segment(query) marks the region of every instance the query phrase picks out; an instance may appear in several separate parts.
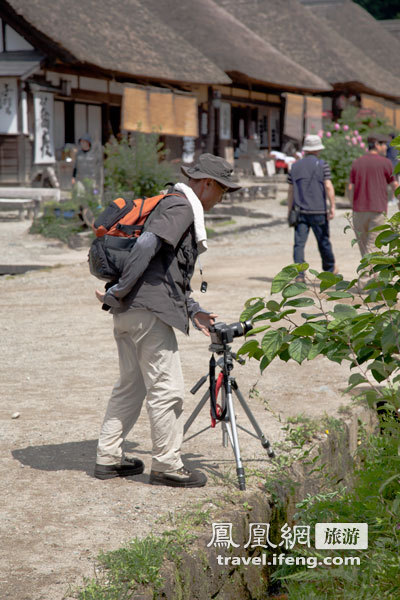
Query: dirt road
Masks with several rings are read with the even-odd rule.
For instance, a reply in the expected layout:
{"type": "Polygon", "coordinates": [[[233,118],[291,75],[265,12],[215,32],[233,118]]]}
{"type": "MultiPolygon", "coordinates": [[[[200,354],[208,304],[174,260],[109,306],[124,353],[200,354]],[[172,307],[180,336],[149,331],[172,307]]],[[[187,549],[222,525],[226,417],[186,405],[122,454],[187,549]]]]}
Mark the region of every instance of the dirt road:
{"type": "MultiPolygon", "coordinates": [[[[214,498],[223,488],[223,474],[234,469],[233,453],[222,447],[220,432],[210,431],[184,444],[184,458],[187,463],[202,468],[209,475],[209,484],[201,490],[176,491],[148,485],[150,458],[149,427],[145,410],[129,437],[128,450],[145,461],[147,471],[141,476],[124,480],[99,481],[92,477],[96,441],[108,398],[118,372],[111,317],[100,308],[93,294],[98,283],[87,273],[86,250],[75,251],[26,233],[28,223],[4,219],[0,224],[1,262],[10,264],[63,265],[50,270],[33,271],[12,278],[0,277],[1,363],[1,516],[2,530],[0,566],[0,598],[14,600],[61,600],[70,588],[82,584],[82,578],[93,576],[94,559],[101,549],[114,549],[131,538],[160,530],[159,518],[203,498],[214,498]]],[[[284,221],[286,209],[275,200],[253,202],[254,209],[272,214],[273,219],[235,218],[238,224],[248,227],[247,231],[211,239],[202,266],[210,289],[204,296],[199,293],[200,279],[197,273],[192,286],[204,307],[217,311],[224,322],[237,321],[246,298],[267,294],[273,276],[292,259],[292,235],[284,221]]],[[[274,441],[282,438],[281,424],[265,410],[265,399],[282,418],[302,412],[312,416],[335,413],[341,404],[349,401],[340,394],[347,380],[347,368],[319,359],[300,367],[295,364],[273,363],[260,378],[256,362],[234,368],[237,380],[246,397],[251,386],[256,384],[259,396],[248,401],[267,437],[274,441]]],[[[194,330],[188,339],[179,334],[187,390],[206,372],[209,358],[208,340],[194,330]]],[[[350,279],[358,262],[358,249],[350,247],[351,235],[343,236],[345,210],[339,210],[331,229],[337,262],[343,274],[350,279]]],[[[240,432],[241,451],[247,465],[267,466],[268,460],[258,441],[240,432]]],[[[314,239],[309,240],[306,255],[313,267],[319,269],[320,262],[314,239]]],[[[205,410],[193,426],[193,432],[208,424],[209,419],[205,410]]],[[[188,416],[198,400],[187,392],[186,409],[188,416]]],[[[238,407],[238,421],[248,428],[247,421],[238,407]]]]}

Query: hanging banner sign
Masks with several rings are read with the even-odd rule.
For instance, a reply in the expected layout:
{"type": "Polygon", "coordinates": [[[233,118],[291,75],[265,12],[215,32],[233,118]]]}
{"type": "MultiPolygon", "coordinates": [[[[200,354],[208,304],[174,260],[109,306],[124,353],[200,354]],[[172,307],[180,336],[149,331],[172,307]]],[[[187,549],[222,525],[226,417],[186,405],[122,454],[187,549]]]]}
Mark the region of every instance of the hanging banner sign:
{"type": "Polygon", "coordinates": [[[173,93],[169,90],[158,88],[146,88],[132,84],[124,87],[122,107],[122,129],[129,131],[140,131],[144,133],[150,133],[154,132],[169,135],[185,136],[198,138],[198,110],[196,97],[185,94],[173,93]]]}
{"type": "Polygon", "coordinates": [[[379,117],[384,117],[385,109],[385,103],[383,99],[363,94],[361,96],[361,103],[362,109],[365,109],[379,117]]]}
{"type": "Polygon", "coordinates": [[[18,133],[17,100],[17,80],[14,78],[0,78],[0,134],[14,134],[18,133]]]}
{"type": "Polygon", "coordinates": [[[44,92],[36,92],[34,96],[35,134],[35,141],[34,160],[35,164],[46,164],[55,162],[53,125],[54,107],[54,99],[53,94],[44,92]]]}
{"type": "Polygon", "coordinates": [[[301,142],[303,136],[304,105],[304,96],[288,93],[286,95],[285,109],[284,128],[283,133],[287,136],[301,142]]]}
{"type": "Polygon", "coordinates": [[[226,102],[221,102],[220,111],[220,136],[219,136],[221,140],[231,140],[231,107],[230,103],[226,102]]]}
{"type": "Polygon", "coordinates": [[[305,126],[305,134],[317,134],[322,128],[322,115],[323,103],[321,97],[317,97],[307,96],[306,99],[305,126]]]}

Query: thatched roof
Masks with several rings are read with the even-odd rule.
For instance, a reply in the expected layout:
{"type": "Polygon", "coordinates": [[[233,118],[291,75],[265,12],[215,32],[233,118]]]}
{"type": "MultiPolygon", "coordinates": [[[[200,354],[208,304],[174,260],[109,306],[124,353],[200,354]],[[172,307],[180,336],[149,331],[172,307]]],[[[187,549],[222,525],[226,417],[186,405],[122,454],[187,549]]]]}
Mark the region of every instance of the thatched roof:
{"type": "Polygon", "coordinates": [[[326,79],[333,85],[352,84],[361,91],[392,97],[400,97],[400,82],[390,73],[385,71],[363,52],[349,41],[341,36],[323,19],[317,17],[314,11],[303,6],[296,0],[286,0],[279,2],[275,0],[214,0],[222,7],[253,31],[271,42],[277,49],[314,73],[326,79]]]}
{"type": "MultiPolygon", "coordinates": [[[[310,7],[315,14],[327,20],[330,26],[343,37],[349,40],[363,52],[365,56],[370,58],[382,68],[398,77],[400,76],[400,40],[393,40],[393,36],[388,36],[387,32],[381,23],[359,5],[349,0],[326,0],[322,2],[313,3],[310,7]]],[[[309,3],[305,0],[304,4],[309,3]]]]}
{"type": "Polygon", "coordinates": [[[387,31],[392,35],[398,40],[400,41],[400,18],[396,18],[398,19],[394,19],[380,20],[379,22],[385,29],[387,31]]]}
{"type": "Polygon", "coordinates": [[[1,0],[0,13],[20,34],[25,35],[34,46],[42,51],[51,47],[52,53],[63,60],[100,68],[106,71],[124,75],[176,82],[211,83],[231,83],[226,74],[198,50],[184,40],[180,34],[178,28],[170,28],[163,23],[138,0],[110,0],[106,2],[95,0],[70,0],[66,2],[59,0],[1,0]]]}
{"type": "Polygon", "coordinates": [[[170,27],[174,27],[184,39],[194,46],[226,72],[236,81],[257,82],[276,88],[295,89],[314,91],[326,91],[331,89],[323,77],[310,73],[305,66],[301,66],[280,52],[267,41],[262,31],[258,36],[212,0],[187,0],[180,2],[173,0],[142,0],[142,4],[145,6],[170,27]]]}

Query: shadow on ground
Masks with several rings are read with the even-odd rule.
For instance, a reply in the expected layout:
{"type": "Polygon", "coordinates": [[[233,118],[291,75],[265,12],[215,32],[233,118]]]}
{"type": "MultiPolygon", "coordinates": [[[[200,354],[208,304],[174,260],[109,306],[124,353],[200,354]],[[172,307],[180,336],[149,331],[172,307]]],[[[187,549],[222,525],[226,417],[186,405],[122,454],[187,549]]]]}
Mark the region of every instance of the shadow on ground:
{"type": "MultiPolygon", "coordinates": [[[[97,444],[97,439],[74,442],[36,446],[30,446],[12,451],[12,456],[23,465],[42,471],[58,471],[63,470],[82,471],[92,478],[94,468],[97,444]]],[[[234,456],[230,459],[218,459],[188,452],[181,456],[186,467],[192,470],[197,469],[204,471],[215,482],[229,479],[236,480],[236,473],[234,456]]],[[[124,450],[129,454],[133,452],[142,458],[146,455],[150,455],[151,451],[142,451],[137,449],[138,444],[126,440],[124,450]]],[[[143,483],[148,483],[149,472],[145,472],[141,475],[135,476],[134,480],[143,483]]],[[[266,459],[243,461],[251,463],[264,463],[266,459]]]]}
{"type": "MultiPolygon", "coordinates": [[[[44,471],[74,470],[86,472],[88,475],[92,475],[95,461],[97,445],[97,439],[75,442],[71,442],[60,444],[53,444],[38,446],[29,446],[25,448],[13,450],[11,455],[23,465],[36,469],[44,471]]],[[[125,451],[131,452],[136,449],[137,444],[130,442],[125,442],[125,451]]],[[[144,452],[139,452],[142,454],[149,454],[144,452]]]]}

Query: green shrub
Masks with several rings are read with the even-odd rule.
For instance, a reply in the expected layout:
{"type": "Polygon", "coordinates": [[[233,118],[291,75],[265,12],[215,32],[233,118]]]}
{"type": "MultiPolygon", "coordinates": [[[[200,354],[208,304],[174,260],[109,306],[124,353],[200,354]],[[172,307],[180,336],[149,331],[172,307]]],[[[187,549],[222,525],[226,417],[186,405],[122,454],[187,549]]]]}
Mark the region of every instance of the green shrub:
{"type": "MultiPolygon", "coordinates": [[[[364,550],[354,550],[352,555],[360,558],[360,565],[353,566],[345,565],[333,567],[321,566],[311,569],[302,567],[282,566],[274,573],[273,578],[281,581],[290,598],[294,600],[312,599],[339,600],[367,600],[375,598],[383,598],[392,599],[400,597],[400,581],[398,577],[400,562],[398,551],[400,540],[400,502],[398,440],[393,435],[371,436],[365,440],[358,453],[359,467],[355,473],[353,489],[335,490],[329,493],[308,498],[296,505],[298,511],[295,517],[296,523],[310,526],[312,532],[317,522],[341,523],[345,522],[368,523],[368,548],[364,550]]],[[[292,554],[305,557],[347,556],[348,551],[328,550],[315,550],[311,544],[310,548],[293,549],[292,554]]]]}
{"type": "Polygon", "coordinates": [[[78,233],[83,231],[83,222],[79,215],[80,209],[77,201],[72,200],[64,203],[50,202],[45,204],[43,208],[43,214],[33,220],[29,233],[42,235],[43,237],[58,239],[67,244],[70,237],[78,233]]]}
{"type": "Polygon", "coordinates": [[[159,142],[157,133],[145,134],[140,132],[132,136],[123,135],[119,141],[114,139],[105,145],[105,184],[107,191],[110,195],[116,196],[127,191],[132,192],[135,197],[156,195],[166,184],[174,179],[174,172],[172,168],[165,160],[166,152],[163,148],[163,144],[159,142]]]}
{"type": "Polygon", "coordinates": [[[341,118],[335,123],[331,123],[325,127],[325,131],[319,133],[323,138],[323,142],[325,149],[321,152],[321,156],[330,166],[332,174],[332,181],[337,195],[345,195],[346,186],[348,182],[352,163],[355,159],[363,155],[368,149],[367,142],[367,138],[372,135],[378,133],[390,133],[390,128],[386,122],[378,117],[360,115],[360,111],[354,107],[349,107],[343,111],[341,118]]]}

